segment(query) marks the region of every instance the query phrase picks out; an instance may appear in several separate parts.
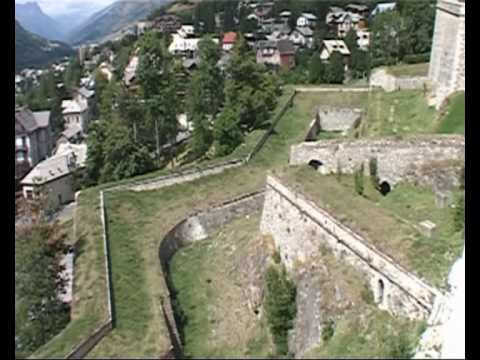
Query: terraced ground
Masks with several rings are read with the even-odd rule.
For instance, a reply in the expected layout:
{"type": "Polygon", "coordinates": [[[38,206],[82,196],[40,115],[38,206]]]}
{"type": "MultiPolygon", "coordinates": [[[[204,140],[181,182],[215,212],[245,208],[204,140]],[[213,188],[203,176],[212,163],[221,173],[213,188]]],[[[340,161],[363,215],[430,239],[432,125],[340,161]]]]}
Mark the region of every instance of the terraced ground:
{"type": "MultiPolygon", "coordinates": [[[[391,94],[345,93],[332,92],[312,93],[297,93],[293,107],[289,109],[279,123],[274,133],[254,159],[247,165],[188,183],[172,186],[167,189],[137,193],[126,191],[106,194],[108,217],[116,328],[94,348],[88,357],[155,357],[168,350],[168,336],[160,309],[160,300],[166,289],[158,257],[159,242],[173,226],[193,212],[201,210],[243,194],[264,188],[266,173],[271,169],[283,167],[288,161],[290,145],[303,141],[307,127],[314,115],[314,108],[321,104],[340,105],[346,103],[356,107],[366,107],[369,113],[368,131],[379,134],[388,133],[388,127],[375,126],[375,121],[385,121],[383,117],[369,114],[384,114],[384,106],[378,106],[378,98],[389,98],[395,105],[395,99],[407,109],[407,103],[416,99],[418,93],[399,92],[391,94]]],[[[79,205],[84,211],[78,222],[79,233],[85,243],[85,252],[77,258],[76,271],[80,276],[80,282],[76,285],[76,297],[80,299],[74,318],[64,334],[47,346],[38,353],[61,356],[90,331],[105,317],[105,307],[95,305],[104,303],[99,299],[105,299],[104,275],[100,266],[102,257],[100,223],[98,208],[98,191],[106,185],[83,191],[79,205]]],[[[237,153],[247,153],[261,135],[261,129],[247,137],[245,145],[237,149],[237,153]]],[[[441,277],[442,269],[436,269],[433,263],[423,270],[426,276],[441,277]]],[[[411,119],[405,115],[395,119],[399,127],[411,119]]],[[[418,248],[424,252],[428,261],[427,242],[418,248]]],[[[431,129],[430,123],[423,122],[419,127],[431,129]]],[[[455,254],[447,245],[449,258],[455,254]]],[[[444,241],[439,241],[437,247],[445,247],[444,241]]],[[[142,178],[155,176],[150,173],[142,178]]],[[[205,257],[207,263],[214,260],[205,257]]],[[[408,131],[418,129],[412,126],[408,131]]]]}

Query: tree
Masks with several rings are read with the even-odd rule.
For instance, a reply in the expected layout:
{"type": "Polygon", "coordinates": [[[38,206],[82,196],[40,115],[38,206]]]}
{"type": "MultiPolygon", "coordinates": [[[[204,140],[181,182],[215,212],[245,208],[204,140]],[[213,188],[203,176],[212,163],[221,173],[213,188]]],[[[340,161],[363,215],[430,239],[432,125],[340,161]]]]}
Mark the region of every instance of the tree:
{"type": "Polygon", "coordinates": [[[142,95],[146,106],[146,115],[155,138],[157,158],[157,164],[160,165],[161,145],[174,141],[176,137],[178,129],[177,122],[177,104],[176,79],[173,69],[174,63],[172,58],[167,51],[164,38],[158,39],[153,32],[147,32],[143,37],[140,43],[139,62],[137,73],[142,95]]]}
{"type": "Polygon", "coordinates": [[[339,52],[333,52],[327,65],[325,71],[325,81],[328,83],[338,84],[342,84],[344,80],[345,76],[345,70],[344,66],[343,57],[339,52]]]}
{"type": "Polygon", "coordinates": [[[199,46],[199,54],[201,62],[199,69],[193,76],[191,83],[187,111],[187,116],[193,123],[192,146],[192,151],[195,157],[202,156],[209,149],[213,141],[213,133],[211,123],[217,114],[223,101],[223,78],[217,64],[220,58],[220,53],[218,45],[213,42],[209,36],[200,41],[199,46]]]}
{"type": "Polygon", "coordinates": [[[71,89],[77,86],[78,86],[80,79],[82,75],[82,68],[79,61],[78,57],[73,57],[70,61],[65,71],[64,78],[64,82],[65,86],[67,89],[71,89]]]}
{"type": "Polygon", "coordinates": [[[357,49],[352,52],[351,57],[351,66],[350,66],[352,77],[357,79],[367,77],[370,72],[370,53],[367,51],[357,49]]]}
{"type": "Polygon", "coordinates": [[[217,156],[225,156],[232,152],[236,147],[242,143],[243,139],[243,133],[239,126],[238,121],[239,116],[237,108],[226,107],[218,117],[214,125],[214,139],[216,142],[215,148],[217,156]]]}
{"type": "Polygon", "coordinates": [[[102,119],[91,123],[89,130],[89,135],[87,138],[87,147],[86,170],[86,186],[94,185],[98,182],[104,163],[104,151],[103,147],[106,139],[107,122],[102,119]]]}
{"type": "Polygon", "coordinates": [[[371,28],[371,38],[370,49],[372,57],[378,65],[380,64],[391,65],[396,63],[399,61],[401,53],[400,40],[400,35],[403,30],[403,21],[398,11],[386,11],[375,16],[371,28]]]}
{"type": "Polygon", "coordinates": [[[325,74],[325,67],[323,63],[318,54],[319,53],[316,53],[312,55],[309,66],[309,82],[312,84],[319,84],[323,81],[325,74]]]}
{"type": "Polygon", "coordinates": [[[59,300],[57,296],[58,292],[63,290],[64,283],[60,277],[59,255],[63,249],[63,236],[56,224],[51,225],[44,223],[40,223],[16,229],[15,236],[15,351],[17,355],[28,355],[56,335],[69,322],[69,308],[59,300]]]}
{"type": "Polygon", "coordinates": [[[100,183],[115,181],[141,174],[153,169],[153,161],[146,147],[134,141],[131,130],[117,117],[114,117],[107,126],[105,141],[103,145],[103,166],[100,173],[100,183]]]}

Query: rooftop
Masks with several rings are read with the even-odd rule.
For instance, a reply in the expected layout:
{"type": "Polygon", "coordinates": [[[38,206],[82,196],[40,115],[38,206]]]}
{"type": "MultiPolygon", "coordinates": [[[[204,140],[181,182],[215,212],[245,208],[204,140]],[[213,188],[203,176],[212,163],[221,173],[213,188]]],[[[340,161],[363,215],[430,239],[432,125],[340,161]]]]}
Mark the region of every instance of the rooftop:
{"type": "Polygon", "coordinates": [[[33,168],[21,182],[22,185],[26,185],[43,184],[49,182],[65,175],[69,174],[74,170],[85,165],[87,146],[86,144],[77,145],[71,144],[60,144],[56,154],[55,155],[40,162],[33,168]]]}
{"type": "Polygon", "coordinates": [[[323,43],[325,47],[330,54],[335,51],[339,52],[343,55],[350,55],[350,52],[348,48],[343,40],[324,40],[323,43]]]}

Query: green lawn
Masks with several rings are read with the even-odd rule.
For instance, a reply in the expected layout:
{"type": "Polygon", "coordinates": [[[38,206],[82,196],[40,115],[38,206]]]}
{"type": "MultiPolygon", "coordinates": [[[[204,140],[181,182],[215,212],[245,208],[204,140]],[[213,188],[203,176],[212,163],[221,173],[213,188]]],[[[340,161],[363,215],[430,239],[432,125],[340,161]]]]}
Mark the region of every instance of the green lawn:
{"type": "Polygon", "coordinates": [[[397,77],[407,77],[426,76],[428,75],[429,63],[421,63],[417,64],[404,64],[392,66],[386,68],[388,73],[397,77]]]}
{"type": "Polygon", "coordinates": [[[456,94],[449,99],[450,104],[444,117],[441,118],[438,130],[439,133],[454,133],[465,134],[465,92],[461,92],[456,94]]]}
{"type": "Polygon", "coordinates": [[[463,241],[460,232],[453,231],[453,212],[451,208],[440,209],[435,206],[435,194],[429,189],[416,187],[406,184],[401,184],[397,186],[385,197],[373,189],[369,178],[365,176],[365,196],[358,196],[354,191],[353,177],[343,175],[340,184],[335,176],[325,176],[306,166],[290,167],[275,173],[284,181],[295,189],[299,190],[320,205],[334,213],[343,223],[352,228],[362,235],[381,251],[393,258],[406,268],[422,277],[434,286],[445,287],[449,270],[451,266],[461,253],[463,241]],[[438,227],[435,234],[432,238],[426,238],[417,229],[418,223],[425,220],[433,221],[438,227]]]}
{"type": "Polygon", "coordinates": [[[77,250],[75,262],[74,301],[72,309],[72,319],[65,329],[58,335],[34,353],[31,358],[65,357],[81,341],[108,318],[104,245],[102,239],[102,228],[99,213],[99,192],[92,190],[81,193],[77,210],[76,220],[77,226],[77,250]]]}
{"type": "Polygon", "coordinates": [[[186,357],[237,356],[266,356],[271,349],[271,341],[266,327],[247,306],[247,302],[242,290],[250,284],[242,275],[246,256],[256,255],[260,213],[247,217],[238,219],[223,228],[220,232],[177,252],[173,258],[170,267],[172,283],[177,293],[177,301],[187,320],[183,330],[185,335],[183,352],[186,357]]]}

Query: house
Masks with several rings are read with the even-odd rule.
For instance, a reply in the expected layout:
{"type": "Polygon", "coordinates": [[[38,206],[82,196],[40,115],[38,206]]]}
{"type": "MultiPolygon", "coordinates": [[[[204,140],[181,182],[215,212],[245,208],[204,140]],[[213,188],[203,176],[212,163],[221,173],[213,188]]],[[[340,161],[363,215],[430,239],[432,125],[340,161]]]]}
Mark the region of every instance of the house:
{"type": "Polygon", "coordinates": [[[320,59],[325,62],[328,62],[331,56],[335,52],[339,52],[343,57],[346,70],[348,69],[348,65],[350,60],[350,56],[351,54],[348,48],[343,40],[324,40],[321,47],[320,52],[320,59]]]}
{"type": "Polygon", "coordinates": [[[34,112],[25,107],[15,109],[15,176],[16,180],[20,179],[33,167],[42,160],[49,156],[53,148],[52,133],[49,119],[50,115],[50,111],[34,112]]]}
{"type": "MultiPolygon", "coordinates": [[[[172,54],[177,56],[181,56],[185,58],[194,58],[198,52],[198,44],[202,38],[186,38],[177,33],[172,35],[172,41],[168,47],[168,51],[172,54]]],[[[211,40],[218,44],[219,40],[215,38],[211,40]]]]}
{"type": "Polygon", "coordinates": [[[141,21],[136,24],[135,31],[136,35],[138,36],[142,35],[147,31],[153,27],[153,22],[149,21],[141,21]]]}
{"type": "Polygon", "coordinates": [[[288,37],[291,42],[297,47],[302,47],[312,48],[313,44],[313,30],[312,30],[308,27],[298,27],[292,31],[288,37]]]}
{"type": "Polygon", "coordinates": [[[305,27],[309,26],[310,27],[314,27],[316,23],[317,19],[317,18],[314,14],[308,13],[302,13],[297,19],[296,25],[298,26],[296,27],[305,27]]]}
{"type": "Polygon", "coordinates": [[[224,34],[222,41],[222,49],[225,51],[230,51],[233,47],[237,39],[237,34],[234,32],[228,32],[224,34]]]}
{"type": "Polygon", "coordinates": [[[365,51],[369,49],[368,48],[370,44],[370,32],[366,30],[359,30],[356,32],[357,36],[357,43],[360,49],[365,51]]]}
{"type": "Polygon", "coordinates": [[[64,131],[60,134],[58,139],[57,140],[56,145],[57,149],[61,144],[69,143],[73,144],[77,144],[81,143],[84,139],[84,134],[81,127],[77,124],[73,123],[66,127],[64,131]]]}
{"type": "Polygon", "coordinates": [[[290,40],[286,40],[272,41],[267,40],[265,41],[259,41],[257,44],[257,48],[256,53],[257,63],[264,64],[268,64],[277,66],[281,66],[283,68],[289,69],[295,66],[295,49],[293,44],[290,40]]]}
{"type": "Polygon", "coordinates": [[[177,32],[181,37],[186,38],[190,38],[194,37],[195,33],[195,30],[193,25],[182,25],[178,31],[177,32]]]}
{"type": "Polygon", "coordinates": [[[21,182],[23,195],[26,200],[35,199],[40,193],[46,196],[49,204],[53,208],[57,208],[61,205],[73,201],[75,192],[74,185],[74,172],[84,170],[87,151],[87,145],[61,144],[55,155],[40,162],[29,172],[21,182]]]}
{"type": "Polygon", "coordinates": [[[106,62],[102,62],[99,67],[98,69],[101,74],[105,76],[105,78],[110,82],[113,76],[113,69],[111,65],[110,65],[106,62]]]}
{"type": "Polygon", "coordinates": [[[72,100],[62,100],[62,113],[64,118],[65,124],[65,128],[68,128],[74,125],[74,124],[80,127],[82,134],[85,134],[87,131],[89,121],[90,121],[92,104],[94,92],[83,87],[76,90],[74,96],[72,100]]]}
{"type": "Polygon", "coordinates": [[[380,13],[387,11],[392,11],[396,9],[396,4],[395,2],[391,2],[389,3],[383,3],[377,4],[373,11],[371,13],[371,17],[375,16],[380,13]]]}
{"type": "Polygon", "coordinates": [[[359,15],[363,18],[367,18],[369,14],[369,10],[368,6],[364,5],[352,4],[350,4],[346,6],[345,9],[350,15],[357,14],[355,15],[359,15]]]}
{"type": "Polygon", "coordinates": [[[135,81],[136,77],[136,73],[138,66],[139,62],[139,58],[137,55],[133,55],[135,56],[132,56],[127,66],[124,71],[124,75],[123,80],[126,86],[128,87],[132,86],[135,81]]]}
{"type": "Polygon", "coordinates": [[[178,31],[178,29],[180,29],[182,25],[181,19],[177,16],[172,14],[167,14],[158,17],[153,20],[152,29],[159,32],[166,33],[174,33],[178,31]]]}
{"type": "Polygon", "coordinates": [[[289,33],[292,31],[288,25],[289,24],[279,23],[270,23],[268,24],[264,24],[262,27],[263,33],[268,36],[273,36],[272,40],[276,40],[282,38],[287,38],[289,33]]]}
{"type": "Polygon", "coordinates": [[[357,13],[353,13],[347,12],[333,6],[333,11],[331,11],[327,14],[326,21],[327,25],[336,33],[339,38],[345,37],[351,29],[354,29],[355,31],[365,29],[367,28],[367,22],[365,18],[361,15],[357,13]]]}

